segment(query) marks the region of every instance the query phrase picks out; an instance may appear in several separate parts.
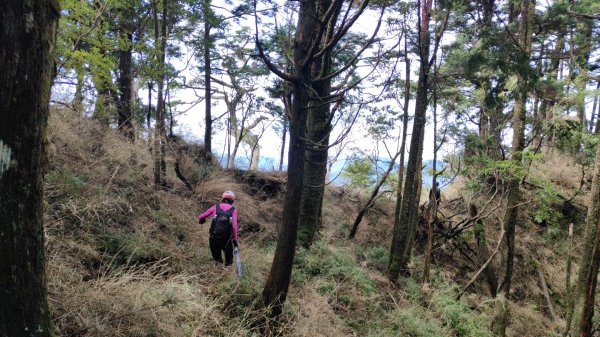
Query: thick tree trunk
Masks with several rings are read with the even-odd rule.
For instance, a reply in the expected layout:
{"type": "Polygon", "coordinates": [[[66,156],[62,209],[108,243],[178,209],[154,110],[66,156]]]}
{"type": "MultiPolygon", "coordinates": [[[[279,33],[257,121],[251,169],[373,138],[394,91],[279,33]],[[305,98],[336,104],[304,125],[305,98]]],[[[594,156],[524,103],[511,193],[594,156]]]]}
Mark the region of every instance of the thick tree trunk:
{"type": "MultiPolygon", "coordinates": [[[[477,246],[477,255],[480,263],[483,265],[488,261],[490,256],[488,244],[485,232],[485,227],[480,221],[476,221],[473,226],[474,230],[474,235],[476,240],[477,246]]],[[[498,281],[493,267],[490,263],[485,267],[484,273],[489,290],[492,297],[496,297],[498,288],[498,281]]],[[[474,219],[478,213],[477,208],[474,203],[469,203],[469,215],[471,219],[474,219]]]]}
{"type": "MultiPolygon", "coordinates": [[[[298,229],[298,236],[299,244],[307,248],[311,246],[314,240],[316,234],[321,226],[321,216],[327,166],[330,127],[329,123],[330,104],[321,100],[317,97],[312,99],[311,105],[308,110],[307,127],[307,138],[308,142],[305,156],[304,173],[304,188],[300,202],[301,208],[298,229]]],[[[313,95],[317,95],[321,97],[325,97],[329,96],[330,90],[330,83],[315,84],[313,95]]]]}
{"type": "Polygon", "coordinates": [[[19,1],[13,0],[0,2],[0,92],[0,172],[0,336],[54,336],[54,330],[47,302],[43,221],[43,180],[46,151],[44,147],[54,60],[52,53],[56,38],[56,32],[60,10],[57,0],[19,1]]]}
{"type": "Polygon", "coordinates": [[[312,107],[309,111],[307,132],[307,139],[318,144],[311,143],[307,145],[304,173],[304,187],[303,196],[300,202],[301,209],[298,228],[299,244],[307,248],[311,246],[322,223],[321,215],[327,170],[328,148],[330,127],[327,122],[329,115],[329,104],[325,104],[320,108],[312,107]]]}
{"type": "MultiPolygon", "coordinates": [[[[127,137],[134,141],[135,133],[132,120],[133,116],[134,105],[133,94],[133,37],[132,28],[129,23],[121,22],[121,39],[124,39],[125,48],[119,51],[119,68],[120,76],[118,82],[120,96],[117,108],[118,116],[118,129],[127,137]]],[[[122,14],[121,20],[124,21],[128,19],[127,15],[122,14]]]]}
{"type": "Polygon", "coordinates": [[[396,283],[401,271],[404,273],[408,272],[407,265],[412,248],[412,238],[415,232],[418,218],[417,214],[419,170],[423,147],[422,142],[426,120],[426,113],[428,102],[429,54],[430,47],[429,28],[431,5],[431,0],[423,0],[422,5],[420,23],[419,41],[420,67],[416,99],[415,114],[407,167],[406,181],[402,197],[402,202],[399,217],[399,226],[394,226],[392,241],[392,249],[390,253],[391,262],[388,269],[388,276],[391,282],[396,283]]]}
{"type": "Polygon", "coordinates": [[[271,314],[276,316],[281,313],[286,299],[292,270],[296,244],[298,223],[300,208],[298,202],[302,198],[303,186],[303,174],[305,158],[305,131],[311,79],[310,63],[305,64],[305,60],[308,56],[309,52],[319,28],[314,1],[302,1],[300,5],[297,28],[294,43],[295,82],[293,82],[293,98],[290,125],[290,140],[288,156],[287,187],[283,210],[283,218],[279,230],[277,244],[271,268],[262,294],[264,303],[268,307],[272,309],[271,314]]]}
{"type": "MultiPolygon", "coordinates": [[[[300,202],[301,208],[298,229],[298,236],[299,244],[307,248],[311,246],[319,229],[322,225],[322,209],[325,186],[325,181],[327,174],[327,167],[329,143],[329,135],[331,131],[331,90],[331,79],[320,80],[331,72],[331,52],[326,52],[320,57],[313,60],[311,68],[313,83],[312,94],[309,106],[307,121],[307,136],[306,159],[304,169],[304,188],[302,198],[300,202]]],[[[321,43],[322,47],[327,45],[332,37],[333,32],[342,3],[340,2],[333,17],[328,23],[328,29],[321,43]]],[[[318,15],[322,19],[331,5],[331,0],[319,1],[318,15]]]]}

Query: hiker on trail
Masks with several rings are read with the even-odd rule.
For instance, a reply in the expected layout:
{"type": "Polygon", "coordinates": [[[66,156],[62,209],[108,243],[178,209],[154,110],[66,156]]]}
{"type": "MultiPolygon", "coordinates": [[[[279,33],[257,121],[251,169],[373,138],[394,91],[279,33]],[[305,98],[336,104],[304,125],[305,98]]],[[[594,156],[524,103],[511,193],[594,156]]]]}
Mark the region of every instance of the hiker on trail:
{"type": "MultiPolygon", "coordinates": [[[[441,199],[441,194],[440,190],[439,183],[437,180],[435,183],[435,194],[436,206],[439,206],[441,199]]],[[[429,206],[430,208],[433,202],[433,196],[432,198],[433,192],[433,188],[431,188],[429,194],[429,206]]]]}
{"type": "Polygon", "coordinates": [[[213,259],[218,263],[223,263],[222,250],[225,255],[225,266],[231,265],[233,261],[233,247],[238,247],[237,236],[238,229],[237,216],[237,210],[233,205],[235,198],[234,192],[226,191],[223,193],[221,203],[213,205],[207,210],[198,216],[199,224],[204,224],[207,217],[212,216],[212,220],[209,232],[209,244],[213,259]]]}

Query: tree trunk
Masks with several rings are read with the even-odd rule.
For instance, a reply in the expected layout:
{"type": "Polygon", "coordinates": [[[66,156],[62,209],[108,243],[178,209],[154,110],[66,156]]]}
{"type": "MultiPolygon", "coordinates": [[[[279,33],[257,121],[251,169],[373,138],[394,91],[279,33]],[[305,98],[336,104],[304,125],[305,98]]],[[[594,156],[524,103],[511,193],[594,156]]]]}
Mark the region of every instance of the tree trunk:
{"type": "Polygon", "coordinates": [[[46,158],[45,140],[54,60],[52,53],[54,47],[60,11],[58,1],[50,0],[32,1],[4,1],[0,3],[0,88],[0,187],[0,317],[0,336],[55,336],[50,312],[47,302],[43,221],[43,187],[44,165],[46,158]]]}
{"type": "Polygon", "coordinates": [[[228,163],[227,167],[231,169],[235,168],[235,160],[240,145],[242,141],[242,134],[244,131],[243,127],[238,131],[238,124],[236,112],[236,109],[232,107],[233,108],[228,107],[230,119],[229,120],[230,125],[229,126],[229,132],[233,137],[235,141],[233,149],[228,159],[228,163]]]}
{"type": "Polygon", "coordinates": [[[204,39],[203,43],[204,53],[204,64],[205,100],[205,128],[204,143],[205,149],[209,154],[212,150],[212,121],[211,108],[212,104],[211,100],[212,96],[211,87],[211,60],[210,55],[212,44],[210,33],[212,27],[211,26],[209,17],[211,12],[210,5],[210,0],[204,0],[203,4],[204,16],[204,39]]]}
{"type": "Polygon", "coordinates": [[[165,149],[165,110],[164,93],[165,71],[165,60],[167,33],[168,0],[163,0],[162,15],[160,29],[160,34],[159,31],[157,9],[156,3],[153,4],[155,43],[157,50],[158,65],[157,92],[156,123],[155,128],[154,151],[154,181],[156,186],[164,186],[166,178],[165,149]]]}
{"type": "MultiPolygon", "coordinates": [[[[433,88],[433,154],[432,185],[428,202],[429,209],[427,245],[425,253],[424,269],[422,281],[423,285],[429,283],[433,244],[433,223],[435,222],[437,215],[437,210],[438,202],[436,195],[438,187],[437,184],[437,151],[438,147],[437,142],[437,88],[433,88]]],[[[437,79],[437,68],[434,62],[434,79],[437,79]]],[[[435,54],[434,59],[437,57],[435,54]]]]}
{"type": "Polygon", "coordinates": [[[251,146],[251,152],[249,170],[258,170],[259,166],[260,153],[259,136],[255,134],[249,133],[245,136],[249,146],[251,146]]]}
{"type": "Polygon", "coordinates": [[[299,244],[307,248],[311,246],[319,229],[322,225],[322,221],[321,217],[327,167],[329,138],[330,126],[328,122],[330,105],[321,103],[322,107],[311,107],[308,112],[307,138],[310,143],[307,145],[304,172],[304,189],[300,203],[301,207],[298,229],[298,236],[299,244]]]}
{"type": "MultiPolygon", "coordinates": [[[[327,168],[329,141],[329,135],[331,131],[331,86],[331,79],[324,80],[320,79],[331,72],[331,52],[326,52],[320,57],[313,60],[311,68],[313,83],[307,118],[307,139],[308,143],[305,154],[306,158],[304,169],[304,189],[300,203],[301,207],[298,229],[298,236],[299,244],[307,248],[311,246],[319,229],[322,225],[322,209],[325,186],[325,181],[327,174],[327,168]]],[[[321,42],[321,46],[327,45],[331,39],[342,3],[340,1],[335,13],[328,23],[328,30],[321,42]]],[[[320,1],[317,10],[320,18],[324,17],[332,2],[331,0],[320,1]]]]}
{"type": "Polygon", "coordinates": [[[148,108],[146,118],[146,124],[148,136],[148,141],[150,141],[151,137],[150,126],[151,128],[151,124],[152,104],[152,96],[153,84],[152,80],[147,82],[148,88],[148,108]]]}
{"type": "Polygon", "coordinates": [[[75,69],[77,81],[75,95],[74,93],[73,107],[78,114],[83,115],[84,107],[83,103],[84,99],[83,90],[84,86],[85,76],[84,69],[82,65],[77,65],[75,69]]]}
{"type": "MultiPolygon", "coordinates": [[[[600,263],[600,217],[596,221],[596,231],[595,242],[588,271],[587,272],[584,294],[583,309],[580,324],[580,337],[590,337],[593,326],[592,324],[592,320],[594,312],[595,296],[598,274],[600,263]]],[[[600,207],[597,202],[596,205],[592,204],[590,208],[594,207],[596,208],[600,207]]]]}
{"type": "Polygon", "coordinates": [[[592,179],[592,184],[590,193],[591,199],[586,218],[585,243],[578,279],[579,290],[583,289],[587,278],[586,274],[589,269],[590,262],[595,243],[596,233],[597,230],[596,221],[599,217],[600,189],[600,146],[597,146],[594,172],[592,179]]]}
{"type": "MultiPolygon", "coordinates": [[[[566,305],[565,311],[566,313],[565,324],[565,328],[562,335],[564,337],[570,336],[569,334],[573,317],[576,295],[573,290],[574,290],[574,286],[571,281],[572,273],[573,231],[573,223],[569,223],[568,236],[567,261],[566,269],[565,286],[565,293],[563,297],[564,302],[566,305]]],[[[575,283],[575,288],[577,285],[575,283]]]]}
{"type": "MultiPolygon", "coordinates": [[[[410,100],[410,60],[408,57],[407,35],[405,30],[404,36],[405,70],[406,75],[405,82],[405,86],[403,110],[403,118],[402,123],[403,127],[400,151],[400,157],[398,175],[398,184],[396,194],[396,200],[394,218],[394,225],[393,230],[395,234],[400,227],[400,214],[402,199],[404,172],[404,163],[408,123],[408,107],[410,100]]],[[[398,248],[395,246],[396,241],[392,239],[391,248],[392,253],[398,248]]],[[[388,262],[388,270],[390,270],[393,259],[391,257],[388,262]]]]}
{"type": "Polygon", "coordinates": [[[119,68],[120,76],[118,82],[120,97],[117,107],[118,117],[118,129],[129,139],[134,140],[135,134],[132,120],[134,107],[133,92],[133,64],[132,60],[133,56],[133,30],[131,24],[124,22],[129,19],[129,15],[122,13],[121,16],[120,38],[125,40],[120,42],[125,45],[124,49],[119,51],[119,68]]]}
{"type": "MultiPolygon", "coordinates": [[[[473,225],[474,231],[474,235],[476,240],[477,246],[477,256],[481,265],[485,264],[488,260],[490,256],[489,249],[485,232],[485,227],[480,221],[476,221],[473,225]]],[[[484,272],[490,293],[491,297],[496,297],[498,288],[498,282],[494,268],[489,263],[485,268],[484,272]]],[[[474,203],[469,203],[469,215],[471,219],[474,219],[478,213],[477,208],[474,203]]]]}
{"type": "MultiPolygon", "coordinates": [[[[598,100],[599,96],[595,93],[593,97],[593,102],[591,116],[591,120],[590,120],[588,132],[590,133],[594,133],[595,132],[596,118],[598,115],[597,116],[598,100]]],[[[596,87],[596,91],[597,93],[600,89],[600,81],[598,81],[596,87]]]]}
{"type": "Polygon", "coordinates": [[[396,283],[401,271],[404,273],[408,272],[407,265],[412,245],[411,238],[416,230],[417,220],[418,186],[418,180],[419,161],[422,156],[423,144],[422,142],[426,120],[426,113],[428,102],[429,54],[430,47],[429,26],[432,0],[424,0],[421,4],[421,9],[419,41],[420,70],[416,98],[415,114],[407,167],[407,171],[399,217],[399,226],[394,226],[392,241],[392,249],[390,253],[391,262],[388,269],[388,276],[391,282],[396,283]]]}
{"type": "Polygon", "coordinates": [[[596,157],[591,189],[590,194],[591,197],[586,219],[584,246],[577,282],[574,286],[574,293],[571,305],[567,309],[567,315],[565,331],[566,336],[571,329],[571,325],[574,319],[575,312],[581,312],[582,297],[586,294],[584,291],[590,279],[589,271],[591,270],[591,264],[595,247],[597,243],[596,238],[598,234],[598,230],[597,221],[600,217],[599,211],[600,197],[600,145],[598,145],[596,151],[596,157]]]}
{"type": "MultiPolygon", "coordinates": [[[[112,76],[109,71],[102,75],[97,74],[92,76],[92,81],[96,89],[96,100],[93,114],[92,117],[105,127],[108,127],[111,121],[114,111],[113,112],[114,104],[113,97],[115,97],[112,87],[112,76]]],[[[95,74],[93,70],[91,74],[95,74]]]]}
{"type": "Polygon", "coordinates": [[[271,314],[276,316],[281,313],[286,299],[293,265],[297,235],[298,220],[300,211],[298,201],[301,200],[303,188],[303,174],[305,158],[305,131],[311,79],[310,62],[303,62],[307,57],[319,29],[314,1],[302,1],[300,5],[297,28],[294,41],[294,50],[295,80],[293,84],[293,98],[290,125],[290,141],[288,155],[287,188],[283,210],[283,218],[279,230],[277,244],[271,268],[262,294],[264,303],[268,307],[272,309],[271,314]]]}
{"type": "MultiPolygon", "coordinates": [[[[509,299],[513,270],[515,246],[515,230],[518,219],[518,206],[521,201],[520,181],[520,177],[514,176],[508,180],[508,186],[507,209],[503,220],[506,233],[506,241],[507,251],[506,255],[505,276],[501,287],[507,302],[509,299]]],[[[515,91],[515,103],[513,111],[513,135],[511,159],[516,167],[521,166],[522,156],[522,152],[524,148],[524,131],[525,127],[526,103],[528,93],[527,86],[528,78],[522,73],[518,73],[517,84],[515,91]]],[[[525,68],[529,63],[531,48],[531,39],[532,33],[531,28],[532,18],[535,6],[535,0],[522,0],[520,13],[518,33],[518,39],[522,52],[519,62],[525,68]]],[[[503,329],[507,328],[505,323],[503,329]]]]}
{"type": "MultiPolygon", "coordinates": [[[[600,113],[598,113],[595,125],[594,134],[599,135],[600,135],[600,113]]],[[[599,105],[600,105],[600,96],[598,97],[597,97],[594,103],[594,105],[595,107],[599,105]]]]}
{"type": "Polygon", "coordinates": [[[581,124],[581,131],[587,131],[586,108],[586,89],[588,81],[588,74],[590,54],[592,50],[591,45],[594,24],[588,19],[578,19],[577,21],[576,34],[580,35],[581,44],[577,46],[577,51],[578,57],[573,61],[578,63],[578,73],[575,79],[575,86],[577,91],[575,104],[578,118],[581,124]]]}
{"type": "MultiPolygon", "coordinates": [[[[550,92],[542,94],[542,100],[540,106],[539,113],[540,123],[548,123],[553,119],[552,107],[556,104],[558,94],[552,90],[550,92]]],[[[564,44],[564,32],[560,31],[558,36],[554,51],[552,52],[553,56],[548,68],[547,81],[557,81],[559,62],[564,44]]],[[[545,136],[547,139],[545,143],[546,149],[545,153],[548,151],[554,135],[550,134],[545,136]]]]}
{"type": "Polygon", "coordinates": [[[287,131],[288,125],[287,117],[284,114],[283,120],[282,143],[280,156],[279,167],[279,171],[282,171],[283,167],[284,156],[285,150],[287,131]]]}
{"type": "Polygon", "coordinates": [[[379,193],[380,188],[385,182],[385,181],[393,169],[395,164],[396,160],[400,154],[399,151],[391,160],[388,167],[384,173],[380,178],[367,201],[361,209],[358,214],[351,229],[349,236],[349,239],[353,239],[357,231],[359,225],[367,211],[371,206],[373,202],[379,193]]]}

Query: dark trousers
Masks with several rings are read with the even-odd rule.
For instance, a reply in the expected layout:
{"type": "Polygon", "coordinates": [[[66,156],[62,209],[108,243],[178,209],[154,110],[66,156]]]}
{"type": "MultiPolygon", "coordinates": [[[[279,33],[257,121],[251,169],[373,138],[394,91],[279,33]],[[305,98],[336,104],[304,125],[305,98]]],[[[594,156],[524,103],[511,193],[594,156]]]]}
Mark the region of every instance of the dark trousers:
{"type": "Polygon", "coordinates": [[[209,244],[212,256],[215,262],[223,263],[222,254],[222,250],[225,255],[225,265],[231,265],[233,261],[233,246],[231,237],[209,236],[209,244]]]}

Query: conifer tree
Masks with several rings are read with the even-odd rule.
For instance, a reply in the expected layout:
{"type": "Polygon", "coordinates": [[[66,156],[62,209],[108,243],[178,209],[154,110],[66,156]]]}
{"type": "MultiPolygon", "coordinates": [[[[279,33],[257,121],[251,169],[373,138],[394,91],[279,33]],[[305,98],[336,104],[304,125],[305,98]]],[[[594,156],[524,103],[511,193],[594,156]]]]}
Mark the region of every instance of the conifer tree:
{"type": "Polygon", "coordinates": [[[53,52],[60,9],[57,0],[21,1],[14,0],[0,3],[0,113],[0,202],[0,298],[0,336],[54,336],[54,331],[50,311],[47,303],[43,219],[43,177],[46,158],[45,139],[54,62],[53,52]]]}

